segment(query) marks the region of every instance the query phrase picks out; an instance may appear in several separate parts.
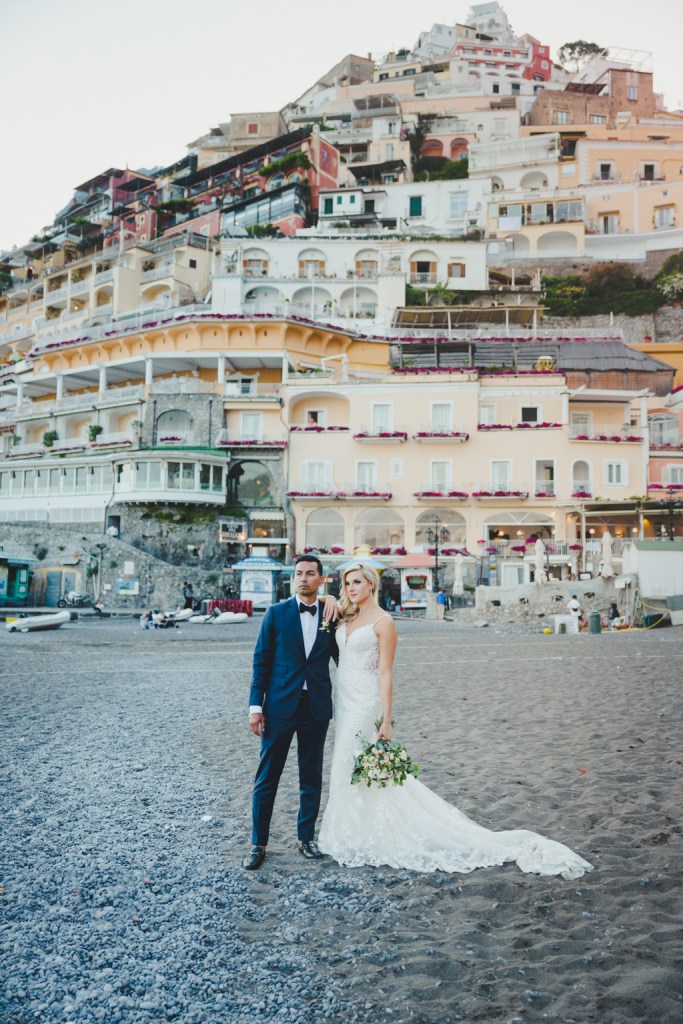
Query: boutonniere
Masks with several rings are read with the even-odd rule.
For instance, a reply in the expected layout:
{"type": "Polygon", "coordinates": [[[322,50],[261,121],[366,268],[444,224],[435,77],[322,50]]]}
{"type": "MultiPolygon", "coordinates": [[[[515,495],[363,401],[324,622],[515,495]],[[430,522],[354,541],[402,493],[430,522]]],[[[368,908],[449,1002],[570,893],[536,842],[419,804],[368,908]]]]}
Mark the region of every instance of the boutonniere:
{"type": "Polygon", "coordinates": [[[330,633],[330,628],[332,624],[330,621],[323,619],[318,631],[325,633],[330,633]]]}

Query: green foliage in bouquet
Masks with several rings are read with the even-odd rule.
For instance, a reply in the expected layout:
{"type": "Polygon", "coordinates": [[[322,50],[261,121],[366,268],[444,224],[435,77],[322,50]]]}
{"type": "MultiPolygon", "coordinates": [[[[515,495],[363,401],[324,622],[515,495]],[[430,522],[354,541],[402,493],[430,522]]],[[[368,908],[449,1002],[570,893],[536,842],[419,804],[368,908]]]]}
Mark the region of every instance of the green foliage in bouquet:
{"type": "MultiPolygon", "coordinates": [[[[419,772],[419,766],[414,763],[403,745],[398,741],[379,738],[373,742],[365,744],[364,748],[355,759],[351,780],[352,784],[363,783],[369,787],[374,784],[384,789],[391,783],[402,786],[408,775],[417,776],[419,772]]],[[[381,719],[374,724],[377,731],[382,725],[381,719]]]]}

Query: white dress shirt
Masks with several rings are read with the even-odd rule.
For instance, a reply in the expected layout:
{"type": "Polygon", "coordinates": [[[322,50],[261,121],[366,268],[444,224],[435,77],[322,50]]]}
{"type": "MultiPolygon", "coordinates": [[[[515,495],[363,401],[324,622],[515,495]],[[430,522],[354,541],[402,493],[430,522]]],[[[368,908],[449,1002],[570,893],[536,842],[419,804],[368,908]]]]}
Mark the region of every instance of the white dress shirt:
{"type": "MultiPolygon", "coordinates": [[[[299,615],[303,635],[303,639],[306,658],[308,658],[315,643],[319,626],[320,614],[320,605],[317,596],[314,603],[315,613],[301,612],[299,609],[299,600],[297,597],[297,611],[299,615]]],[[[262,713],[262,707],[254,705],[249,707],[249,714],[258,714],[262,713]]],[[[304,682],[303,690],[308,690],[307,683],[304,682]]]]}

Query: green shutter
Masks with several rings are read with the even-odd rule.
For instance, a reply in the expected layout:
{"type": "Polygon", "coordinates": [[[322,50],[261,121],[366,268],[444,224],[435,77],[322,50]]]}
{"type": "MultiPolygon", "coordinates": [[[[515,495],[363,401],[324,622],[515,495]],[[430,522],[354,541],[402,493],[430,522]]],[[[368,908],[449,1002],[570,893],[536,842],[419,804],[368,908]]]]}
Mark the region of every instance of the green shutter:
{"type": "Polygon", "coordinates": [[[418,217],[422,216],[422,196],[411,196],[409,199],[409,217],[418,217]]]}

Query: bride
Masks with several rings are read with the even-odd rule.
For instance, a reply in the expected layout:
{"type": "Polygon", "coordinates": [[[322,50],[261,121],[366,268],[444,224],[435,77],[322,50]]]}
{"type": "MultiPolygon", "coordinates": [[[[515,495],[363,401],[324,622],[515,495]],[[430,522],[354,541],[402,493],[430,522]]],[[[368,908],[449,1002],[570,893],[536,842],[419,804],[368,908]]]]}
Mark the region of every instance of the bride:
{"type": "Polygon", "coordinates": [[[375,734],[374,723],[382,717],[378,738],[392,739],[392,670],[396,646],[396,630],[391,616],[380,610],[375,599],[379,581],[376,572],[360,562],[343,573],[339,606],[342,620],[337,632],[339,663],[334,689],[335,739],[330,774],[329,797],[319,833],[319,848],[344,866],[383,865],[420,871],[470,872],[476,868],[515,862],[522,871],[576,878],[593,866],[562,844],[525,830],[495,832],[478,825],[410,775],[401,787],[391,784],[386,788],[350,783],[355,757],[375,734]]]}

